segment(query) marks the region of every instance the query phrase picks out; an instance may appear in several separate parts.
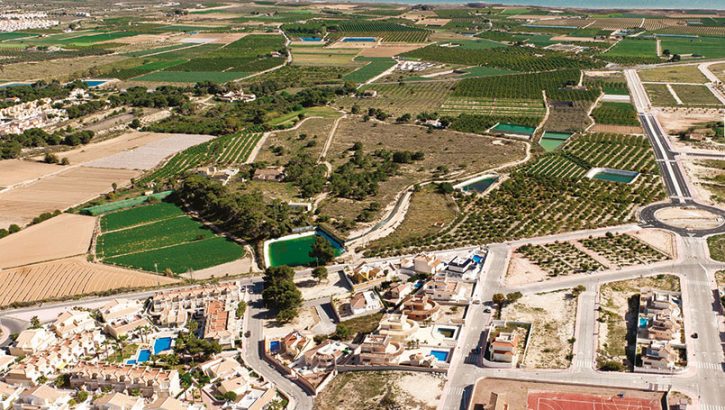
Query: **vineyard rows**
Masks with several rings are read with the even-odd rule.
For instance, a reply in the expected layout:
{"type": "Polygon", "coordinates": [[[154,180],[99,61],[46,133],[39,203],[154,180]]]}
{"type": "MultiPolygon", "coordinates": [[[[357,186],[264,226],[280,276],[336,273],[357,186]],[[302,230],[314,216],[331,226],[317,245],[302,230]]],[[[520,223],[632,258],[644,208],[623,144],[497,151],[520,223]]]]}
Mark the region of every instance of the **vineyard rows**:
{"type": "Polygon", "coordinates": [[[162,167],[143,179],[142,182],[156,181],[178,175],[190,169],[204,165],[209,165],[213,164],[221,166],[225,166],[243,163],[247,158],[258,141],[261,137],[261,133],[244,133],[240,134],[232,134],[219,137],[206,143],[194,146],[176,155],[162,167]]]}

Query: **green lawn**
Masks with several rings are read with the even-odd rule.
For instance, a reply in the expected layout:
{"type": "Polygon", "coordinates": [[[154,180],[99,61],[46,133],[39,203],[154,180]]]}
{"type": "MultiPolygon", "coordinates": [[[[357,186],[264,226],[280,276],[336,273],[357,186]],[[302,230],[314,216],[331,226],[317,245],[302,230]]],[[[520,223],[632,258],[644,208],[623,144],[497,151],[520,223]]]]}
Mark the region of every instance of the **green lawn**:
{"type": "Polygon", "coordinates": [[[717,236],[712,236],[707,239],[709,249],[711,258],[717,261],[725,262],[725,235],[715,235],[717,236]]]}
{"type": "Polygon", "coordinates": [[[152,272],[162,272],[169,268],[174,274],[181,274],[193,270],[197,270],[233,261],[244,256],[244,250],[237,244],[223,237],[213,237],[208,239],[185,243],[170,247],[105,259],[105,262],[118,265],[140,269],[152,272]]]}

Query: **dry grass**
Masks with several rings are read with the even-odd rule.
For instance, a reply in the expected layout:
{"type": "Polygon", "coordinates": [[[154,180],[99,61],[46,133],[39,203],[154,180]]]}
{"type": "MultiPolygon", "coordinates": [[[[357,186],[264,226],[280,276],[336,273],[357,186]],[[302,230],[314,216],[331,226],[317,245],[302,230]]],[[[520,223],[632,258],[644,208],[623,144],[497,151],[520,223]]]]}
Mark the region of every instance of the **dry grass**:
{"type": "Polygon", "coordinates": [[[500,140],[488,137],[445,130],[439,130],[428,133],[425,128],[409,125],[396,125],[372,121],[363,123],[358,117],[341,120],[327,156],[334,168],[348,161],[349,151],[355,142],[362,142],[366,154],[378,150],[422,152],[426,155],[423,160],[412,164],[401,165],[397,175],[380,184],[378,194],[364,201],[354,201],[342,199],[333,199],[323,202],[321,209],[322,213],[340,219],[353,219],[373,201],[378,202],[384,208],[393,201],[397,194],[411,185],[431,179],[439,166],[447,167],[449,176],[458,177],[487,170],[517,159],[523,158],[525,154],[525,144],[508,140],[500,140]]]}
{"type": "Polygon", "coordinates": [[[305,120],[301,126],[295,130],[279,131],[274,132],[269,135],[254,162],[265,162],[272,164],[284,165],[292,158],[299,154],[308,155],[313,158],[317,158],[321,152],[334,123],[335,118],[310,118],[305,120]],[[282,147],[283,149],[277,153],[273,152],[273,147],[282,147]]]}
{"type": "Polygon", "coordinates": [[[20,63],[4,65],[3,68],[2,78],[11,81],[50,80],[70,80],[73,74],[85,71],[91,68],[120,61],[128,58],[120,55],[106,55],[102,56],[90,56],[67,59],[59,59],[34,63],[20,63]]]}
{"type": "Polygon", "coordinates": [[[533,324],[528,351],[524,361],[526,367],[563,369],[569,367],[571,360],[568,356],[572,350],[572,344],[568,341],[574,337],[574,329],[577,305],[576,299],[570,296],[567,290],[550,293],[531,295],[527,295],[512,305],[505,307],[501,316],[507,320],[528,322],[533,324]]]}
{"type": "Polygon", "coordinates": [[[390,235],[375,242],[373,246],[383,246],[392,245],[398,242],[404,242],[416,237],[421,237],[439,232],[442,227],[452,222],[458,214],[458,210],[454,201],[449,197],[439,193],[436,193],[432,187],[427,187],[422,190],[413,194],[409,208],[401,225],[390,235]]]}
{"type": "Polygon", "coordinates": [[[321,410],[363,410],[385,408],[403,408],[412,410],[435,409],[441,393],[444,382],[441,378],[434,375],[423,373],[381,372],[352,372],[339,374],[317,397],[315,401],[315,408],[321,410]],[[396,405],[383,406],[383,398],[392,400],[396,405]]]}
{"type": "Polygon", "coordinates": [[[685,65],[681,66],[674,66],[651,69],[644,69],[639,71],[638,73],[642,81],[657,82],[674,82],[697,83],[706,83],[707,79],[697,67],[697,65],[685,65]]]}
{"type": "Polygon", "coordinates": [[[68,297],[85,294],[124,288],[147,288],[177,282],[175,279],[87,262],[81,256],[62,260],[6,270],[0,272],[0,282],[4,284],[0,290],[0,306],[6,306],[16,302],[27,302],[68,297]]]}

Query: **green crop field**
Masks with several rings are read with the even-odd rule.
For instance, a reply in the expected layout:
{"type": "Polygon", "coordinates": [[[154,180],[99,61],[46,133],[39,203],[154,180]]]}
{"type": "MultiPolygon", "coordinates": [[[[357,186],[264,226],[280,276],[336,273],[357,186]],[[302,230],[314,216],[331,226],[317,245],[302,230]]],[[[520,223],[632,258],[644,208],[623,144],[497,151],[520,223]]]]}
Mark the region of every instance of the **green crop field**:
{"type": "Polygon", "coordinates": [[[191,270],[197,270],[234,261],[244,256],[244,250],[237,244],[225,238],[218,237],[185,243],[169,247],[115,257],[107,259],[103,262],[121,266],[130,267],[152,272],[162,272],[168,269],[177,274],[185,273],[191,270]]]}
{"type": "Polygon", "coordinates": [[[652,39],[634,39],[628,38],[622,40],[605,53],[600,55],[603,58],[608,61],[625,64],[650,63],[655,63],[660,62],[657,52],[656,40],[652,39]]]}
{"type": "Polygon", "coordinates": [[[357,21],[345,22],[338,25],[335,31],[328,31],[328,39],[335,40],[344,37],[374,37],[379,38],[386,42],[407,42],[411,43],[418,42],[425,42],[430,34],[429,30],[417,27],[388,22],[356,20],[357,21]]]}
{"type": "Polygon", "coordinates": [[[552,72],[527,74],[519,74],[477,78],[470,78],[462,80],[456,85],[454,95],[464,97],[491,97],[519,99],[537,99],[542,98],[542,90],[545,90],[548,98],[565,101],[576,101],[581,100],[594,101],[600,92],[599,88],[586,90],[567,89],[566,85],[578,82],[580,75],[580,70],[561,70],[552,72]]]}
{"type": "Polygon", "coordinates": [[[189,72],[177,71],[158,71],[135,78],[135,80],[149,82],[191,83],[195,83],[205,81],[210,81],[222,83],[245,77],[251,74],[246,72],[216,72],[212,71],[208,72],[204,71],[195,71],[189,72]]]}
{"type": "Polygon", "coordinates": [[[637,126],[639,125],[636,109],[630,103],[608,102],[602,102],[599,106],[594,109],[591,114],[597,123],[602,124],[614,125],[637,126]]]}
{"type": "Polygon", "coordinates": [[[666,84],[644,84],[645,89],[653,106],[663,107],[672,106],[676,106],[677,102],[667,88],[666,84]]]}
{"type": "Polygon", "coordinates": [[[718,58],[725,57],[725,38],[719,37],[679,38],[662,37],[660,40],[662,50],[668,49],[671,54],[689,55],[690,54],[700,56],[707,58],[718,58]]]}
{"type": "Polygon", "coordinates": [[[190,169],[206,164],[212,164],[222,166],[240,164],[245,161],[261,137],[261,133],[245,133],[222,136],[208,142],[191,147],[175,155],[162,167],[142,179],[145,182],[155,181],[176,176],[190,169]]]}
{"type": "Polygon", "coordinates": [[[442,47],[438,45],[429,45],[429,46],[408,52],[401,55],[406,58],[451,64],[476,65],[494,67],[522,72],[545,71],[567,68],[592,68],[600,65],[590,60],[585,60],[581,58],[572,57],[562,53],[547,51],[538,49],[505,47],[484,49],[456,47],[442,47]]]}
{"type": "Polygon", "coordinates": [[[145,223],[155,222],[160,220],[178,217],[184,215],[181,209],[172,203],[160,202],[161,203],[140,206],[117,212],[108,213],[102,216],[100,221],[101,231],[107,232],[130,227],[145,223]]]}
{"type": "Polygon", "coordinates": [[[351,81],[357,83],[363,83],[384,72],[395,65],[396,63],[392,58],[357,58],[356,61],[368,61],[367,64],[348,74],[343,77],[344,80],[351,81]]]}
{"type": "Polygon", "coordinates": [[[102,234],[98,236],[96,246],[96,255],[104,262],[149,271],[161,272],[168,269],[177,274],[186,272],[190,269],[201,269],[238,259],[245,253],[240,246],[224,238],[215,236],[212,231],[183,213],[181,209],[171,203],[162,202],[157,204],[145,205],[103,215],[101,220],[102,234]]]}
{"type": "Polygon", "coordinates": [[[100,42],[113,40],[121,38],[133,36],[139,34],[135,32],[110,32],[108,33],[103,33],[93,34],[85,36],[76,37],[64,39],[59,41],[59,43],[66,44],[71,44],[79,46],[86,46],[95,44],[100,42]]]}
{"type": "Polygon", "coordinates": [[[204,239],[214,236],[212,232],[187,216],[183,215],[175,218],[165,219],[139,226],[105,233],[97,238],[96,254],[102,258],[137,252],[169,246],[180,243],[204,239]]]}

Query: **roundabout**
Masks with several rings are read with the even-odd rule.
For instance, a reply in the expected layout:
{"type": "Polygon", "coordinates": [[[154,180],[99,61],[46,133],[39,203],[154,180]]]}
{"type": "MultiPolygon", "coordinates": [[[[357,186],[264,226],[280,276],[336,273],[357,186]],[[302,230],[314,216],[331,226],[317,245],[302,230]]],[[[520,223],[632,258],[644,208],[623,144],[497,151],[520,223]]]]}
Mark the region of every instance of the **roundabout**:
{"type": "Polygon", "coordinates": [[[640,213],[640,218],[643,223],[649,226],[668,230],[682,235],[698,237],[702,237],[714,234],[725,233],[725,211],[718,208],[702,204],[692,201],[687,201],[683,204],[672,203],[661,203],[650,205],[642,209],[640,213]]]}

